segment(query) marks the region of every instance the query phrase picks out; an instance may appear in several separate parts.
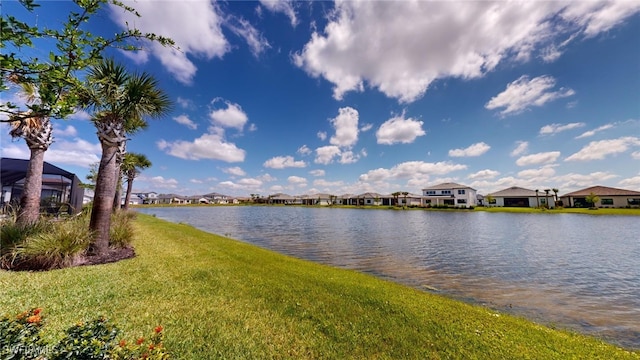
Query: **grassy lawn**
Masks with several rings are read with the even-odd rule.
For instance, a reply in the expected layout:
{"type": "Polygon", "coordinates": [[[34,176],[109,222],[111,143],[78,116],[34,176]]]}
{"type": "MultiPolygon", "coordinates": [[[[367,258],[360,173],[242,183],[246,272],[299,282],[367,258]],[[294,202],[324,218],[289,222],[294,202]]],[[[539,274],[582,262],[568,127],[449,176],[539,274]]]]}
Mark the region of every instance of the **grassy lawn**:
{"type": "Polygon", "coordinates": [[[58,337],[63,329],[79,321],[106,315],[130,338],[151,333],[156,325],[165,326],[165,343],[175,357],[181,359],[247,358],[416,359],[567,359],[640,359],[640,352],[630,352],[589,337],[552,329],[481,307],[469,305],[355,272],[328,267],[284,256],[237,241],[206,233],[184,224],[174,224],[140,214],[135,224],[138,234],[134,243],[138,257],[117,263],[44,272],[0,272],[0,308],[3,313],[15,314],[32,307],[42,307],[47,323],[45,330],[52,337],[58,337]]]}
{"type": "Polygon", "coordinates": [[[596,209],[582,208],[574,208],[548,209],[525,208],[503,207],[476,207],[475,211],[496,212],[527,213],[537,213],[560,214],[565,213],[595,215],[619,215],[640,216],[640,208],[600,208],[596,209]]]}

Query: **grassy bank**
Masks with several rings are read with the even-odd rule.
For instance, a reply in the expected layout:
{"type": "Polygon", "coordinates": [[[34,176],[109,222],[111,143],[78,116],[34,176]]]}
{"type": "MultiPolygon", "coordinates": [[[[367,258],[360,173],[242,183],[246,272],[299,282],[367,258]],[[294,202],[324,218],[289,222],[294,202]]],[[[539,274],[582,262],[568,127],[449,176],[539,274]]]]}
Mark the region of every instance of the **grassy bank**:
{"type": "Polygon", "coordinates": [[[480,307],[475,307],[354,272],[327,267],[287,257],[236,241],[205,233],[186,225],[169,223],[149,216],[140,215],[137,221],[136,258],[111,264],[34,273],[0,271],[0,308],[3,313],[17,313],[32,307],[43,307],[48,320],[46,329],[53,330],[53,337],[58,336],[63,329],[79,321],[105,314],[130,337],[149,334],[156,325],[165,326],[165,344],[179,359],[238,358],[415,358],[506,359],[523,358],[546,359],[582,358],[597,359],[640,359],[640,352],[632,353],[594,339],[571,333],[554,330],[480,307]]]}

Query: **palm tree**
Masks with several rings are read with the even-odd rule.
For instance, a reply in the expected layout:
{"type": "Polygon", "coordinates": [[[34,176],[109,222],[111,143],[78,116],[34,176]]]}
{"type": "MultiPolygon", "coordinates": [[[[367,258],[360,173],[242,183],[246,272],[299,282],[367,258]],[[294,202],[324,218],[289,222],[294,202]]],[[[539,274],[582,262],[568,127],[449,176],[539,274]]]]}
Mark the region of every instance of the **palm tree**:
{"type": "Polygon", "coordinates": [[[537,188],[535,191],[536,195],[537,207],[538,208],[540,207],[539,196],[539,191],[537,188]]]}
{"type": "Polygon", "coordinates": [[[398,206],[398,198],[401,193],[402,192],[395,192],[391,194],[393,196],[394,200],[394,206],[398,206]]]}
{"type": "Polygon", "coordinates": [[[144,154],[132,153],[126,153],[121,167],[122,172],[127,180],[127,188],[126,192],[124,209],[128,209],[132,191],[133,187],[133,183],[134,179],[138,176],[141,171],[152,166],[151,162],[144,154]]]}
{"type": "Polygon", "coordinates": [[[546,189],[544,190],[545,192],[545,203],[547,208],[550,208],[548,200],[548,197],[551,190],[550,189],[546,189]]]}
{"type": "Polygon", "coordinates": [[[123,66],[116,64],[112,59],[102,61],[91,68],[87,78],[89,82],[86,92],[82,96],[82,101],[86,108],[92,108],[95,112],[92,120],[98,131],[98,135],[102,148],[102,155],[98,171],[90,223],[90,227],[95,236],[89,248],[91,254],[102,254],[108,250],[110,221],[112,205],[116,190],[119,171],[120,157],[124,155],[124,147],[127,140],[127,136],[147,126],[144,116],[153,117],[160,117],[169,111],[171,103],[166,93],[159,89],[157,82],[152,76],[146,73],[138,74],[129,74],[123,66]]]}
{"type": "Polygon", "coordinates": [[[555,188],[552,188],[554,189],[550,189],[554,192],[555,200],[555,206],[558,206],[558,195],[559,189],[555,188]]]}
{"type": "Polygon", "coordinates": [[[484,197],[484,199],[486,202],[486,206],[489,207],[490,207],[490,203],[491,204],[494,202],[495,198],[491,195],[489,194],[484,197]]]}
{"type": "MultiPolygon", "coordinates": [[[[39,115],[31,110],[29,110],[10,117],[11,125],[10,135],[14,138],[24,138],[30,151],[30,158],[27,170],[22,194],[20,200],[20,206],[16,221],[23,225],[35,223],[39,219],[40,204],[40,200],[42,189],[42,180],[44,161],[44,154],[52,143],[52,125],[48,116],[39,115]]],[[[25,83],[18,84],[21,88],[21,92],[25,95],[27,103],[33,104],[39,101],[38,88],[32,84],[25,83]]]]}
{"type": "Polygon", "coordinates": [[[410,193],[408,192],[404,191],[400,193],[403,195],[404,199],[403,208],[407,205],[407,200],[406,202],[407,196],[410,193]]]}

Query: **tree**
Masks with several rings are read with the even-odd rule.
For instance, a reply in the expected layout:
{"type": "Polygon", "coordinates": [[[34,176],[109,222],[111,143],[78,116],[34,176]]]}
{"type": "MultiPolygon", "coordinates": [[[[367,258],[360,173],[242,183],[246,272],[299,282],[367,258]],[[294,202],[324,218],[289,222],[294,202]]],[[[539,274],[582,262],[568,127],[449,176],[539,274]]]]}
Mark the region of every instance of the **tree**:
{"type": "Polygon", "coordinates": [[[406,202],[407,196],[410,193],[405,191],[400,193],[403,195],[404,199],[404,203],[403,208],[407,205],[407,200],[406,202]]]}
{"type": "Polygon", "coordinates": [[[484,199],[486,201],[487,205],[488,206],[493,203],[495,202],[495,198],[493,196],[489,194],[490,195],[486,195],[484,199]]]}
{"type": "Polygon", "coordinates": [[[398,206],[398,201],[399,195],[402,193],[395,191],[397,192],[392,193],[391,195],[393,196],[394,200],[394,206],[398,206]]]}
{"type": "Polygon", "coordinates": [[[600,201],[600,199],[595,193],[591,192],[590,194],[585,197],[585,201],[590,204],[591,209],[592,208],[596,208],[596,203],[600,201]]]}
{"type": "Polygon", "coordinates": [[[124,176],[126,177],[127,185],[124,208],[128,209],[132,191],[133,187],[133,182],[135,178],[139,175],[141,171],[148,168],[152,166],[151,162],[144,154],[132,153],[126,153],[124,157],[123,163],[121,165],[121,169],[124,176]]]}
{"type": "MultiPolygon", "coordinates": [[[[116,47],[127,50],[136,50],[136,46],[124,44],[127,39],[147,39],[159,42],[164,45],[174,45],[172,40],[152,34],[143,34],[137,29],[127,29],[109,38],[100,37],[82,29],[104,4],[112,4],[138,16],[134,9],[114,0],[74,0],[78,9],[69,13],[66,20],[59,29],[40,28],[37,24],[33,26],[13,16],[3,13],[1,22],[0,41],[0,86],[0,92],[12,91],[12,85],[33,90],[32,99],[24,104],[8,101],[0,105],[0,113],[7,118],[1,122],[12,122],[11,136],[24,138],[30,150],[30,159],[27,171],[17,219],[19,224],[29,224],[38,220],[40,199],[42,188],[42,175],[45,153],[52,141],[52,127],[49,119],[62,119],[75,112],[78,105],[78,94],[83,89],[82,71],[100,59],[104,50],[110,47],[116,47]],[[50,49],[49,56],[44,58],[29,57],[23,48],[34,47],[34,41],[39,41],[39,47],[49,40],[50,49]]],[[[28,12],[34,12],[39,5],[33,0],[19,0],[28,12]]]]}
{"type": "Polygon", "coordinates": [[[544,190],[545,192],[545,204],[547,208],[550,208],[548,200],[548,197],[551,190],[550,189],[546,189],[544,190]]]}
{"type": "Polygon", "coordinates": [[[539,197],[539,190],[537,189],[535,190],[536,196],[537,208],[541,207],[540,206],[539,197]]]}
{"type": "Polygon", "coordinates": [[[554,189],[551,189],[554,193],[555,200],[554,200],[557,207],[558,201],[558,195],[559,189],[555,188],[552,188],[554,189]]]}
{"type": "Polygon", "coordinates": [[[88,83],[86,90],[81,97],[85,108],[94,110],[94,115],[92,120],[98,131],[98,135],[102,148],[102,154],[99,168],[94,197],[94,203],[91,215],[90,226],[95,236],[89,247],[89,252],[94,255],[101,254],[108,250],[109,240],[109,233],[112,203],[116,192],[117,176],[120,170],[119,165],[119,156],[123,151],[128,135],[133,133],[147,126],[144,117],[158,118],[166,114],[172,105],[167,94],[159,89],[157,82],[152,76],[146,73],[136,74],[129,74],[123,66],[115,63],[112,59],[106,59],[91,68],[87,77],[88,83]]]}

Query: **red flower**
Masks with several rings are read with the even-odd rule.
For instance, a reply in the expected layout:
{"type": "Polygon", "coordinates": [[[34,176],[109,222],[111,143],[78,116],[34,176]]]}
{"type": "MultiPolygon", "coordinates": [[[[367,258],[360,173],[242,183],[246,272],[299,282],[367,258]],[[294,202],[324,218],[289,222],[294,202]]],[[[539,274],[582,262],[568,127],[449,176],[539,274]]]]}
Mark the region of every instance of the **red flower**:
{"type": "Polygon", "coordinates": [[[163,331],[163,327],[161,326],[157,326],[154,330],[156,334],[157,334],[163,331]]]}
{"type": "Polygon", "coordinates": [[[122,340],[120,340],[119,345],[122,349],[123,348],[126,346],[126,342],[123,338],[122,340]]]}
{"type": "Polygon", "coordinates": [[[39,315],[42,310],[41,308],[37,308],[33,311],[33,315],[39,315]]]}
{"type": "Polygon", "coordinates": [[[29,316],[26,321],[29,323],[36,323],[36,324],[40,322],[41,321],[41,317],[38,315],[32,315],[34,316],[29,316]]]}
{"type": "Polygon", "coordinates": [[[154,350],[155,346],[152,342],[149,346],[149,350],[154,350]]]}
{"type": "Polygon", "coordinates": [[[141,345],[144,341],[144,339],[145,338],[141,337],[137,339],[136,343],[137,345],[141,345]]]}

